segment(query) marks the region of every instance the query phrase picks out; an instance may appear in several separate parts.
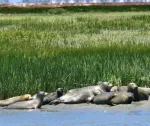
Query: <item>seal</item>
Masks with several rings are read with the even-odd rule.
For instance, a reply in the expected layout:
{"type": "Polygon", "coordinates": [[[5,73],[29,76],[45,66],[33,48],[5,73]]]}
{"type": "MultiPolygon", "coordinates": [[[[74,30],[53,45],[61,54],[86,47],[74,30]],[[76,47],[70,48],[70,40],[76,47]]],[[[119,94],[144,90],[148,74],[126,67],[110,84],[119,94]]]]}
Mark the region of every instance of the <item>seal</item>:
{"type": "Polygon", "coordinates": [[[150,95],[150,88],[144,87],[138,87],[145,91],[150,95]]]}
{"type": "Polygon", "coordinates": [[[148,100],[149,99],[149,95],[146,91],[141,88],[140,88],[134,83],[129,83],[128,86],[128,92],[130,92],[134,94],[134,101],[148,100]]]}
{"type": "Polygon", "coordinates": [[[114,105],[123,104],[131,104],[134,98],[133,93],[127,92],[106,92],[101,94],[100,94],[94,97],[93,102],[95,104],[106,104],[114,106],[114,105]]]}
{"type": "Polygon", "coordinates": [[[80,88],[72,89],[67,92],[68,93],[76,92],[81,91],[92,91],[93,90],[95,92],[99,93],[99,91],[104,92],[110,92],[110,91],[113,86],[114,85],[108,82],[97,82],[97,84],[93,86],[89,86],[80,88]]]}
{"type": "Polygon", "coordinates": [[[24,94],[26,95],[17,96],[3,100],[0,100],[0,106],[2,107],[7,106],[13,103],[21,101],[29,100],[31,97],[31,95],[29,94],[24,94]]]}
{"type": "Polygon", "coordinates": [[[32,100],[18,102],[11,104],[5,107],[7,109],[34,109],[41,108],[43,101],[44,96],[48,94],[42,91],[40,91],[36,96],[35,98],[35,96],[30,99],[32,100]]]}
{"type": "Polygon", "coordinates": [[[130,92],[134,94],[134,100],[132,101],[134,101],[148,100],[149,99],[149,95],[148,88],[146,91],[146,88],[136,86],[138,85],[134,83],[129,83],[128,86],[118,86],[120,87],[115,86],[111,88],[111,91],[126,92],[130,92]]]}
{"type": "Polygon", "coordinates": [[[62,96],[63,94],[63,89],[62,88],[58,88],[56,91],[56,92],[49,93],[49,94],[44,97],[43,101],[43,105],[49,104],[50,102],[62,96]]]}
{"type": "MultiPolygon", "coordinates": [[[[42,105],[44,105],[48,104],[52,101],[62,96],[63,94],[63,89],[62,88],[58,88],[56,91],[56,92],[49,93],[45,92],[48,94],[44,97],[42,105]]],[[[37,94],[36,94],[31,97],[34,99],[37,97],[37,94]]]]}
{"type": "Polygon", "coordinates": [[[118,86],[113,86],[110,90],[110,92],[118,92],[118,86]]]}
{"type": "Polygon", "coordinates": [[[86,103],[87,103],[91,102],[95,95],[101,94],[101,93],[110,91],[110,90],[113,85],[111,83],[105,82],[98,82],[97,85],[84,87],[82,88],[72,89],[70,90],[64,95],[59,98],[56,99],[51,102],[50,104],[55,104],[55,105],[60,103],[71,104],[86,103]]]}
{"type": "MultiPolygon", "coordinates": [[[[127,92],[128,90],[128,86],[113,86],[110,91],[111,92],[127,92]]],[[[150,88],[144,87],[138,87],[138,89],[141,89],[145,91],[150,95],[150,88]]]]}
{"type": "Polygon", "coordinates": [[[113,86],[110,91],[111,92],[128,92],[128,86],[113,86]]]}

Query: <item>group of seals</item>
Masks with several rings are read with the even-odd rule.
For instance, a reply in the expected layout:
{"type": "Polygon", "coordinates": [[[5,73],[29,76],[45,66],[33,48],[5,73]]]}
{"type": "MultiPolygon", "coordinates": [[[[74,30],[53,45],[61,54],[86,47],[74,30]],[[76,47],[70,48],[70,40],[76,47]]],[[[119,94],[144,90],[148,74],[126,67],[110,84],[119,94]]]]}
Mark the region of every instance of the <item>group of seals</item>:
{"type": "Polygon", "coordinates": [[[149,91],[150,89],[148,88],[139,87],[134,83],[129,83],[128,86],[118,86],[120,87],[116,86],[112,87],[111,91],[114,92],[129,92],[133,93],[134,97],[133,101],[135,101],[148,100],[149,98],[149,91]]]}
{"type": "Polygon", "coordinates": [[[127,104],[131,104],[133,100],[134,101],[138,101],[147,100],[149,99],[149,95],[148,91],[150,90],[145,91],[142,87],[138,87],[135,83],[130,83],[126,86],[115,86],[111,88],[110,92],[104,93],[100,95],[95,96],[93,100],[93,103],[98,104],[106,104],[110,105],[127,104]]]}
{"type": "Polygon", "coordinates": [[[56,91],[56,92],[49,93],[42,91],[41,91],[38,93],[32,96],[30,94],[26,94],[21,96],[18,96],[3,100],[0,100],[0,105],[1,107],[5,107],[7,109],[34,109],[41,108],[42,105],[49,104],[49,103],[57,98],[58,98],[63,95],[63,90],[62,88],[58,88],[56,91]]]}
{"type": "Polygon", "coordinates": [[[149,100],[150,88],[147,88],[139,87],[134,83],[130,83],[126,86],[112,86],[114,85],[108,82],[98,82],[96,85],[79,88],[69,90],[64,94],[62,88],[58,88],[56,91],[56,92],[49,93],[42,91],[32,96],[32,98],[30,94],[27,94],[20,96],[13,97],[5,100],[0,100],[0,106],[4,107],[4,105],[6,109],[32,109],[41,108],[42,105],[51,104],[52,104],[56,105],[61,103],[68,104],[88,103],[99,104],[106,104],[114,106],[114,105],[123,104],[131,104],[133,100],[134,101],[149,100]]]}
{"type": "Polygon", "coordinates": [[[112,105],[125,104],[131,104],[133,100],[134,97],[132,93],[122,92],[109,92],[105,93],[95,96],[93,100],[93,103],[98,104],[106,104],[111,105],[114,106],[112,105]]]}

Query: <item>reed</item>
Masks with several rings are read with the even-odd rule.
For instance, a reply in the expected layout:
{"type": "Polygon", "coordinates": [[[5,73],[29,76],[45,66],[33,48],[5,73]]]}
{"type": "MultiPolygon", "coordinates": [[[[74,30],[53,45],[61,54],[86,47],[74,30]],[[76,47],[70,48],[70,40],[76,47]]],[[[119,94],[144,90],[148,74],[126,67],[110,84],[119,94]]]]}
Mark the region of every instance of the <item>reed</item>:
{"type": "Polygon", "coordinates": [[[73,88],[91,85],[98,81],[108,81],[118,85],[125,85],[130,82],[135,82],[140,86],[149,86],[150,80],[150,37],[150,14],[146,12],[120,12],[111,12],[107,13],[101,12],[67,12],[64,14],[44,14],[10,14],[6,15],[2,14],[0,16],[0,79],[0,98],[5,98],[26,93],[30,93],[33,94],[40,90],[51,92],[56,90],[56,88],[61,87],[67,90],[73,88]]]}

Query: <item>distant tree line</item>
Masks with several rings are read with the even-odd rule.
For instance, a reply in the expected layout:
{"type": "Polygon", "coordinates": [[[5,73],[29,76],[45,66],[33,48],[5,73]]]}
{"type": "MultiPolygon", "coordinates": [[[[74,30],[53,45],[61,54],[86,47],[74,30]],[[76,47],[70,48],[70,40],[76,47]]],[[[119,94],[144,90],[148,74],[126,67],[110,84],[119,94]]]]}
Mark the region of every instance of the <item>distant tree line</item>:
{"type": "Polygon", "coordinates": [[[109,2],[150,2],[150,0],[19,0],[21,1],[17,0],[18,1],[14,0],[0,0],[0,4],[15,3],[94,3],[109,2]]]}

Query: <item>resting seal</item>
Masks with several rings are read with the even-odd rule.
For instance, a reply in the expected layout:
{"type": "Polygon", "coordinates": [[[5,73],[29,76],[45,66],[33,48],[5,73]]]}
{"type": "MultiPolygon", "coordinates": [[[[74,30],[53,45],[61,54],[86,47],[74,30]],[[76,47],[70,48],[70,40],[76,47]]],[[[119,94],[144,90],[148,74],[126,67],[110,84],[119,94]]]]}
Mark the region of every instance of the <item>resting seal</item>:
{"type": "MultiPolygon", "coordinates": [[[[58,88],[56,91],[56,92],[49,93],[45,92],[48,94],[44,97],[42,105],[44,105],[48,104],[52,101],[62,96],[63,94],[63,89],[62,88],[58,88]]],[[[37,96],[37,94],[36,94],[31,97],[35,99],[37,96]]]]}
{"type": "Polygon", "coordinates": [[[29,100],[31,97],[31,95],[29,94],[24,94],[26,95],[17,96],[3,100],[0,100],[0,106],[2,107],[7,106],[13,103],[21,101],[29,100]]]}
{"type": "Polygon", "coordinates": [[[145,91],[150,95],[150,88],[144,87],[138,87],[144,90],[145,91]]]}
{"type": "Polygon", "coordinates": [[[110,92],[110,90],[113,86],[114,85],[108,82],[98,82],[97,85],[84,87],[80,88],[72,89],[67,92],[68,93],[76,92],[81,91],[92,91],[90,90],[97,92],[95,91],[100,92],[98,91],[103,92],[110,92]]]}
{"type": "Polygon", "coordinates": [[[49,94],[44,97],[43,101],[43,105],[49,104],[50,102],[62,96],[63,94],[63,89],[62,88],[58,88],[56,91],[56,92],[49,93],[49,94]]]}
{"type": "Polygon", "coordinates": [[[111,83],[105,82],[100,82],[102,83],[98,83],[98,85],[85,87],[81,88],[73,89],[69,90],[66,94],[57,99],[52,101],[50,104],[60,104],[58,103],[73,104],[82,103],[91,102],[95,95],[101,94],[101,93],[110,91],[110,90],[113,85],[111,83]]]}
{"type": "Polygon", "coordinates": [[[134,94],[134,100],[133,101],[148,100],[149,99],[149,95],[147,91],[146,92],[145,88],[141,87],[139,87],[134,83],[129,83],[128,86],[118,86],[120,87],[116,86],[112,87],[110,91],[112,91],[117,92],[115,91],[122,92],[130,92],[134,94]]]}
{"type": "Polygon", "coordinates": [[[40,92],[35,96],[37,97],[32,97],[32,99],[27,101],[18,102],[11,104],[6,107],[8,109],[32,109],[41,108],[44,96],[48,94],[42,91],[40,92]]]}
{"type": "Polygon", "coordinates": [[[113,86],[110,91],[111,92],[128,92],[128,86],[113,86]]]}
{"type": "Polygon", "coordinates": [[[126,104],[131,104],[134,98],[133,94],[129,92],[107,92],[100,94],[94,97],[93,102],[95,104],[106,104],[111,105],[126,104]]]}
{"type": "Polygon", "coordinates": [[[128,92],[130,92],[134,94],[134,101],[148,100],[149,98],[149,94],[144,90],[140,88],[138,88],[138,86],[134,83],[129,83],[128,86],[128,92]]]}
{"type": "MultiPolygon", "coordinates": [[[[127,92],[128,88],[127,86],[113,86],[110,91],[111,92],[127,92]]],[[[137,88],[141,89],[145,91],[150,95],[150,88],[144,87],[139,87],[137,88]]]]}

